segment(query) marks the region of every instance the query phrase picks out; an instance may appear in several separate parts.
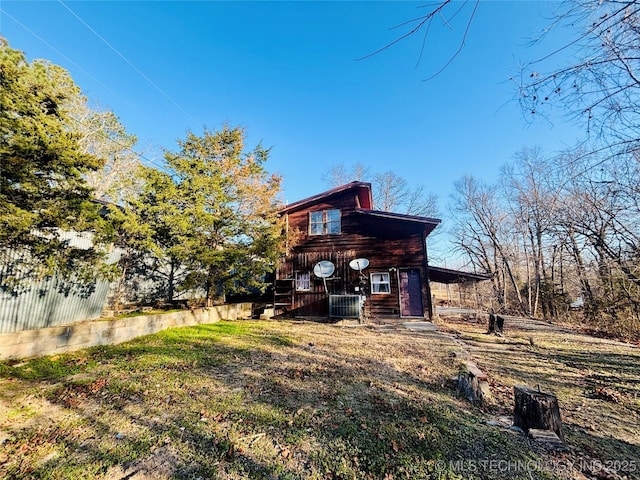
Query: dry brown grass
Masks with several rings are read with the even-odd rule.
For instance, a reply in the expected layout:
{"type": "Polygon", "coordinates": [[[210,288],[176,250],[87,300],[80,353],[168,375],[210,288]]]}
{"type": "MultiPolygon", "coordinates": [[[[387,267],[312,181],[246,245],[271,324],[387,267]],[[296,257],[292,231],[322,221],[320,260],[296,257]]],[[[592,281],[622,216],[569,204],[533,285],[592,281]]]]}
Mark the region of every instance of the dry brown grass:
{"type": "Polygon", "coordinates": [[[611,350],[593,339],[568,337],[562,332],[518,330],[508,322],[508,338],[499,339],[481,334],[484,326],[450,319],[441,324],[455,333],[412,333],[404,328],[345,327],[301,322],[229,322],[170,330],[121,345],[35,360],[16,365],[0,364],[0,476],[7,478],[125,478],[317,479],[543,478],[585,478],[578,466],[569,472],[555,468],[563,461],[589,452],[591,460],[638,460],[638,441],[633,435],[638,413],[637,352],[622,344],[611,350]],[[486,423],[510,412],[510,390],[514,383],[538,384],[559,394],[572,451],[561,454],[550,452],[520,434],[486,423]],[[467,347],[479,365],[489,373],[498,402],[483,410],[459,397],[450,379],[461,368],[456,353],[467,347]],[[589,422],[593,413],[607,413],[608,421],[589,422]],[[605,356],[591,357],[595,344],[605,356]],[[596,390],[605,383],[610,390],[596,390]],[[506,462],[521,462],[512,468],[506,462]]]}
{"type": "Polygon", "coordinates": [[[571,457],[577,461],[584,459],[586,465],[594,465],[591,474],[601,478],[640,478],[640,348],[632,344],[591,336],[545,322],[507,317],[504,336],[487,335],[484,317],[478,321],[452,316],[441,320],[442,329],[450,332],[465,343],[480,367],[489,375],[492,389],[498,398],[491,410],[497,414],[510,414],[513,407],[512,386],[521,384],[551,392],[558,396],[571,457]],[[602,477],[597,476],[598,464],[613,466],[608,473],[601,471],[602,477]]]}

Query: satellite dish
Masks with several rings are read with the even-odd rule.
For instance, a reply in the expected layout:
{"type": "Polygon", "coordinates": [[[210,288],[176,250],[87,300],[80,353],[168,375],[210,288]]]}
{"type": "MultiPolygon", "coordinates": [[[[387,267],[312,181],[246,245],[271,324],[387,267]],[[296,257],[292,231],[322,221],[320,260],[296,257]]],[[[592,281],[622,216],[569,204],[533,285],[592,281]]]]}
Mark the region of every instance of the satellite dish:
{"type": "Polygon", "coordinates": [[[360,271],[365,269],[367,268],[369,264],[369,260],[365,258],[358,258],[351,261],[350,260],[349,266],[354,270],[360,271]]]}
{"type": "Polygon", "coordinates": [[[335,271],[335,267],[333,263],[326,260],[324,260],[317,263],[314,267],[313,271],[316,277],[321,278],[327,278],[331,276],[335,271]]]}

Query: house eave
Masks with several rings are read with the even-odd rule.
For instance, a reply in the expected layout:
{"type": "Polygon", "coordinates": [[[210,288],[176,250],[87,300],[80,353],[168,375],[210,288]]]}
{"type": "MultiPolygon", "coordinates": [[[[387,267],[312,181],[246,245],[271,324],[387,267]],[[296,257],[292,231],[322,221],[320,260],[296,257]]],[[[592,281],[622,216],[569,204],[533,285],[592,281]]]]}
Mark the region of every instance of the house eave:
{"type": "Polygon", "coordinates": [[[375,210],[359,208],[355,208],[355,213],[365,216],[390,220],[425,225],[426,235],[428,235],[441,223],[440,219],[435,218],[404,214],[375,210]]]}

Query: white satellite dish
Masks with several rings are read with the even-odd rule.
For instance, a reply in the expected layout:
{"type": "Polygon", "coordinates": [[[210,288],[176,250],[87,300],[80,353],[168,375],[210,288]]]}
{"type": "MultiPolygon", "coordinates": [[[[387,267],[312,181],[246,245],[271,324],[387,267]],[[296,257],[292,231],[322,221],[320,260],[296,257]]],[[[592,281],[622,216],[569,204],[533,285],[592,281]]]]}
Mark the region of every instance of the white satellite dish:
{"type": "Polygon", "coordinates": [[[359,271],[366,269],[369,265],[369,260],[365,258],[358,258],[351,261],[350,261],[349,265],[351,269],[359,271]]]}
{"type": "Polygon", "coordinates": [[[331,276],[335,271],[335,267],[333,263],[326,260],[324,260],[317,263],[314,267],[313,271],[315,276],[319,278],[327,278],[331,276]]]}

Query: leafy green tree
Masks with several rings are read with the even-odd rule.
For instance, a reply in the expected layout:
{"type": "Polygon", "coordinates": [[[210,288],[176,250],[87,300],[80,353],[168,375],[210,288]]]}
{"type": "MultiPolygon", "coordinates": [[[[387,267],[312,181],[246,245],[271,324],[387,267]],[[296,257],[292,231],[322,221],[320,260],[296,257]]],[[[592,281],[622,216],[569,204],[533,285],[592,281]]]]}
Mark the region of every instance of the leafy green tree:
{"type": "Polygon", "coordinates": [[[131,183],[137,184],[137,188],[128,190],[123,206],[111,205],[110,215],[117,227],[119,246],[125,251],[120,261],[121,277],[115,302],[122,303],[123,289],[137,292],[135,296],[127,299],[136,302],[162,299],[171,302],[176,294],[176,288],[180,281],[187,255],[183,247],[188,227],[181,212],[182,203],[172,176],[155,168],[140,165],[131,183]],[[149,292],[140,283],[139,278],[153,291],[149,292]],[[129,288],[124,287],[124,283],[129,283],[129,288]]]}
{"type": "Polygon", "coordinates": [[[245,152],[245,134],[243,129],[225,126],[217,132],[205,130],[201,137],[189,132],[185,140],[178,141],[178,152],[166,152],[165,157],[170,174],[147,167],[140,168],[142,189],[139,195],[129,198],[118,215],[127,234],[127,244],[135,250],[148,253],[144,261],[150,268],[149,274],[155,278],[163,276],[165,299],[171,302],[179,290],[193,289],[202,291],[208,305],[216,297],[265,287],[265,274],[271,270],[280,255],[282,229],[277,216],[281,180],[279,176],[269,174],[264,167],[269,151],[259,146],[249,152],[245,152]],[[151,266],[149,254],[155,259],[151,266]]]}
{"type": "MultiPolygon", "coordinates": [[[[65,232],[91,233],[97,242],[106,230],[106,225],[99,215],[99,206],[92,201],[92,191],[85,179],[85,175],[100,168],[102,163],[99,157],[80,151],[77,135],[68,128],[69,123],[63,104],[82,95],[66,70],[42,60],[28,62],[22,52],[10,48],[6,40],[0,37],[0,248],[18,250],[21,255],[12,257],[12,268],[20,268],[21,274],[47,275],[56,271],[64,273],[78,273],[78,265],[97,265],[101,255],[96,249],[74,248],[65,232]]],[[[5,270],[5,280],[15,272],[5,270]]]]}

